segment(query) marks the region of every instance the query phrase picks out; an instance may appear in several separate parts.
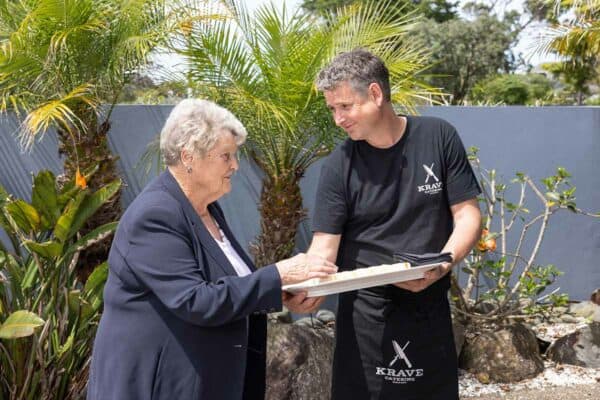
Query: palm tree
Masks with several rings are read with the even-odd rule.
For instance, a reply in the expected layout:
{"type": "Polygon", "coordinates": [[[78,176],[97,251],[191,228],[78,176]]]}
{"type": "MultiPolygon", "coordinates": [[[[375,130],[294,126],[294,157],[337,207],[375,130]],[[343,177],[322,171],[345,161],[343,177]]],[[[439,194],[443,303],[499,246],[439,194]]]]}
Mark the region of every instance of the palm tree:
{"type": "MultiPolygon", "coordinates": [[[[170,37],[193,24],[205,11],[195,2],[189,0],[184,3],[174,0],[26,0],[14,1],[0,0],[0,112],[12,111],[23,119],[18,135],[25,148],[32,146],[38,136],[52,128],[56,129],[60,143],[59,151],[64,157],[65,181],[77,175],[79,184],[86,187],[87,183],[79,171],[90,171],[94,166],[98,168],[93,181],[89,183],[93,191],[116,179],[115,159],[108,148],[107,134],[110,128],[109,119],[114,106],[129,76],[147,65],[150,53],[168,44],[170,37]]],[[[88,229],[113,221],[121,214],[119,196],[110,201],[89,224],[88,229]]],[[[98,257],[88,255],[87,268],[93,268],[104,256],[102,249],[98,257]]]]}
{"type": "Polygon", "coordinates": [[[573,17],[565,22],[557,24],[550,29],[550,33],[547,37],[549,40],[544,41],[545,50],[549,51],[553,50],[558,52],[559,54],[582,53],[582,51],[588,55],[596,55],[600,54],[600,0],[562,0],[556,4],[555,10],[557,13],[566,6],[567,10],[573,17]]]}
{"type": "Polygon", "coordinates": [[[561,75],[565,77],[565,81],[573,86],[577,93],[577,104],[581,105],[583,101],[583,95],[590,81],[598,76],[598,65],[600,50],[600,0],[557,0],[555,5],[556,23],[547,29],[538,46],[537,52],[544,53],[553,53],[559,55],[564,60],[558,63],[547,64],[546,68],[556,75],[561,75]],[[558,23],[559,14],[566,14],[572,16],[568,19],[558,23]]]}
{"type": "Polygon", "coordinates": [[[322,98],[315,89],[313,82],[318,71],[339,52],[361,47],[368,48],[383,58],[390,70],[394,101],[408,110],[440,93],[417,80],[415,76],[424,70],[427,52],[412,46],[406,36],[416,19],[414,15],[403,15],[389,7],[389,0],[349,6],[319,20],[298,10],[290,13],[286,7],[279,9],[272,4],[261,7],[252,16],[238,1],[226,1],[225,4],[231,15],[230,19],[200,26],[193,31],[182,46],[182,52],[189,66],[189,78],[197,83],[197,90],[233,111],[247,127],[250,134],[246,149],[249,155],[262,169],[264,176],[259,208],[261,215],[261,231],[256,241],[251,247],[257,265],[265,265],[291,255],[298,224],[306,215],[298,183],[308,167],[331,150],[340,134],[334,125],[322,98]]]}

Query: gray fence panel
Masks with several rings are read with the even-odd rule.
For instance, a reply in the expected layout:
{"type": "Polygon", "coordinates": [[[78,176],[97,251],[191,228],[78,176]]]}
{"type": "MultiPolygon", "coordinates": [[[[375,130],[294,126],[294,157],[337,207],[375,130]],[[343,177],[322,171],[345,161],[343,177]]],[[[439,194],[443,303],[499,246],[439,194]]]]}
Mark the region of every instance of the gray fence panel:
{"type": "MultiPolygon", "coordinates": [[[[543,177],[554,174],[558,166],[566,168],[573,176],[570,183],[577,188],[576,193],[578,207],[600,213],[600,176],[598,172],[600,165],[600,107],[517,107],[430,107],[422,109],[422,114],[438,116],[451,122],[458,130],[466,147],[475,146],[480,147],[480,158],[487,168],[495,168],[500,175],[510,180],[517,171],[527,172],[537,184],[543,177]]],[[[552,263],[565,273],[558,281],[561,291],[567,292],[575,299],[587,299],[593,290],[600,287],[600,220],[564,212],[560,212],[551,220],[537,262],[543,265],[552,263]]],[[[529,199],[535,206],[537,202],[530,192],[529,199]]],[[[532,207],[532,212],[540,208],[532,207]]]]}
{"type": "MultiPolygon", "coordinates": [[[[420,110],[422,114],[442,117],[456,126],[466,147],[475,146],[480,147],[480,156],[486,167],[496,169],[499,175],[510,179],[516,171],[528,172],[536,181],[555,172],[557,166],[563,166],[574,175],[572,182],[577,188],[578,207],[600,212],[600,176],[597,172],[600,168],[600,107],[550,107],[544,108],[510,107],[481,108],[477,107],[426,107],[420,110]]],[[[600,221],[564,213],[556,216],[549,228],[538,260],[540,264],[553,263],[567,274],[559,279],[560,288],[576,299],[586,299],[594,288],[600,287],[600,270],[597,259],[600,254],[600,221]]],[[[147,181],[137,164],[147,146],[158,134],[172,106],[159,106],[123,105],[115,108],[111,119],[110,146],[119,156],[118,166],[126,183],[123,199],[124,205],[129,204],[147,181]]],[[[14,132],[17,125],[13,120],[0,123],[0,150],[9,149],[0,154],[0,181],[11,193],[28,198],[32,173],[44,168],[60,171],[60,165],[56,151],[56,138],[51,134],[29,154],[22,154],[10,132],[14,132]]],[[[262,173],[255,165],[243,160],[240,170],[233,178],[233,191],[220,201],[228,220],[239,241],[248,246],[259,232],[259,215],[257,206],[260,195],[262,173]]],[[[309,168],[301,183],[305,207],[312,211],[321,162],[317,162],[309,168]]],[[[310,240],[310,218],[300,225],[297,240],[297,251],[305,250],[310,240]]]]}

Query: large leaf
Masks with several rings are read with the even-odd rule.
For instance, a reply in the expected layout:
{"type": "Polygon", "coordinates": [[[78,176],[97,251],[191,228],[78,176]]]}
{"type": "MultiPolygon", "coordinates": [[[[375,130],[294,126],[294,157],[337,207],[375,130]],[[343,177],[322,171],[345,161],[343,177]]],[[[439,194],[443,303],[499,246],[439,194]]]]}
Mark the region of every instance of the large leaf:
{"type": "Polygon", "coordinates": [[[96,267],[86,282],[84,289],[84,293],[85,297],[90,304],[93,310],[97,310],[103,302],[103,291],[104,285],[108,277],[108,263],[104,262],[96,267]]]}
{"type": "Polygon", "coordinates": [[[65,354],[72,350],[74,342],[75,336],[75,332],[72,332],[67,339],[68,340],[57,349],[57,357],[61,357],[65,354]]]}
{"type": "Polygon", "coordinates": [[[33,287],[35,281],[38,274],[39,267],[35,259],[31,258],[25,269],[25,272],[20,282],[20,287],[22,291],[24,291],[32,287],[33,287]]]}
{"type": "Polygon", "coordinates": [[[77,251],[80,251],[92,245],[97,242],[102,240],[110,234],[114,232],[118,226],[118,222],[114,222],[105,224],[98,227],[82,237],[75,243],[68,248],[65,252],[65,256],[66,256],[77,251]]]}
{"type": "Polygon", "coordinates": [[[68,295],[68,302],[70,311],[77,315],[80,315],[81,319],[84,320],[94,312],[88,301],[84,299],[80,290],[71,290],[68,295]]]}
{"type": "Polygon", "coordinates": [[[15,304],[19,304],[22,299],[22,294],[21,285],[24,279],[25,270],[23,266],[21,266],[15,257],[9,253],[5,253],[6,259],[3,265],[3,267],[7,272],[10,277],[9,281],[11,289],[11,295],[14,296],[14,300],[15,304]]]}
{"type": "Polygon", "coordinates": [[[27,249],[47,259],[53,259],[57,258],[62,254],[63,244],[56,241],[49,241],[41,243],[36,242],[32,241],[25,241],[24,244],[27,249]]]}
{"type": "Polygon", "coordinates": [[[20,199],[19,199],[5,205],[6,210],[12,219],[21,231],[28,234],[37,229],[40,223],[40,217],[35,208],[26,202],[20,199]]]}
{"type": "Polygon", "coordinates": [[[1,206],[6,202],[9,197],[9,194],[1,184],[0,185],[0,206],[1,206]]]}
{"type": "Polygon", "coordinates": [[[83,201],[78,209],[70,227],[68,237],[72,236],[79,231],[84,224],[99,208],[117,193],[121,185],[121,180],[115,180],[92,194],[87,196],[83,201]]]}
{"type": "Polygon", "coordinates": [[[71,229],[75,218],[77,214],[81,204],[84,200],[86,196],[86,192],[79,192],[76,196],[69,201],[62,214],[57,221],[54,230],[54,236],[61,242],[65,243],[70,236],[71,229]]]}
{"type": "Polygon", "coordinates": [[[46,322],[34,313],[24,310],[20,310],[11,314],[0,327],[0,338],[7,339],[12,339],[30,336],[34,333],[35,328],[39,327],[46,322]]]}
{"type": "Polygon", "coordinates": [[[32,192],[32,204],[41,215],[42,228],[45,230],[49,229],[54,226],[61,213],[61,210],[58,205],[58,200],[55,181],[55,177],[53,173],[47,170],[41,172],[35,177],[32,192]]]}

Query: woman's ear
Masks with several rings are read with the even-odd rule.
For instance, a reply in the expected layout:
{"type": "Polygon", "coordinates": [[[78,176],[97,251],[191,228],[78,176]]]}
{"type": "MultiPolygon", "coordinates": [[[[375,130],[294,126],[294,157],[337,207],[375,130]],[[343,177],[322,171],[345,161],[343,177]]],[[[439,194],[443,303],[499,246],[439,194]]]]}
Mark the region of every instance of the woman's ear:
{"type": "Polygon", "coordinates": [[[183,149],[180,154],[180,160],[183,166],[187,168],[191,167],[194,158],[193,153],[187,150],[183,149]]]}

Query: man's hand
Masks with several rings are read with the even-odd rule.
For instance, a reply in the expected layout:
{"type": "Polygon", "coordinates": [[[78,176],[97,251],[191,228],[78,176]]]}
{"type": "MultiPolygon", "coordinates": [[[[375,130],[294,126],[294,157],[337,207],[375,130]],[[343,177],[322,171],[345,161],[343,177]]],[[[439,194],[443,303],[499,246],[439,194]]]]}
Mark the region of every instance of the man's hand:
{"type": "Polygon", "coordinates": [[[451,271],[452,265],[451,263],[445,263],[435,268],[427,271],[426,271],[423,278],[407,281],[395,283],[394,285],[400,288],[414,292],[419,292],[425,289],[440,279],[444,276],[451,271]]]}
{"type": "Polygon", "coordinates": [[[301,292],[295,295],[287,292],[282,292],[282,300],[284,305],[292,312],[300,314],[305,314],[313,312],[320,306],[325,299],[325,297],[316,297],[306,298],[306,292],[301,292]]]}

